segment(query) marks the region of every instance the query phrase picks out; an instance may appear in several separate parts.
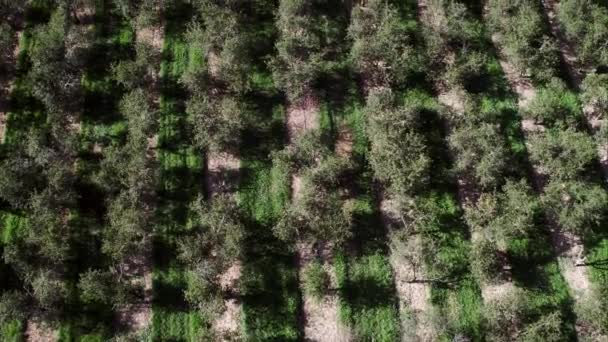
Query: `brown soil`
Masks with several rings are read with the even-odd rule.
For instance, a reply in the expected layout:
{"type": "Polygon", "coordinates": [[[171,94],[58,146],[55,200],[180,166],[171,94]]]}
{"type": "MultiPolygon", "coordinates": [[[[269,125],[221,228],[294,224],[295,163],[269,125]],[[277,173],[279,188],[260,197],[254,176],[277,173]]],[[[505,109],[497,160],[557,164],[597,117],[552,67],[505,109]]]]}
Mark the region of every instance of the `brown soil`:
{"type": "Polygon", "coordinates": [[[58,336],[57,331],[53,329],[45,324],[40,320],[36,318],[33,318],[27,321],[25,333],[25,338],[27,342],[54,342],[58,340],[58,336]]]}
{"type": "Polygon", "coordinates": [[[205,175],[205,184],[209,197],[215,196],[215,195],[235,190],[237,183],[238,185],[240,170],[240,161],[239,157],[231,153],[225,152],[209,152],[207,155],[207,171],[205,175]]]}
{"type": "Polygon", "coordinates": [[[297,102],[291,104],[287,110],[287,128],[289,140],[291,142],[308,130],[316,129],[319,127],[318,116],[319,106],[318,99],[310,92],[305,95],[297,102]]]}
{"type": "Polygon", "coordinates": [[[341,127],[338,133],[338,137],[335,146],[335,150],[337,155],[343,158],[348,158],[352,155],[354,139],[351,131],[346,127],[341,127]]]}
{"type": "Polygon", "coordinates": [[[142,296],[138,302],[130,303],[117,310],[117,316],[118,324],[127,328],[132,331],[138,331],[146,327],[150,322],[151,314],[152,292],[152,265],[151,261],[152,249],[152,243],[149,239],[144,242],[143,253],[134,254],[119,266],[122,277],[130,282],[134,287],[142,289],[142,296]]]}
{"type": "Polygon", "coordinates": [[[486,284],[481,287],[482,297],[485,303],[489,303],[493,301],[498,300],[505,297],[508,293],[515,290],[515,285],[510,281],[506,281],[498,284],[486,284]]]}
{"type": "MultiPolygon", "coordinates": [[[[302,322],[304,333],[304,341],[319,342],[349,341],[353,339],[348,328],[341,323],[338,313],[338,299],[336,293],[329,293],[319,302],[302,290],[303,304],[302,322]]],[[[318,114],[319,106],[317,98],[310,92],[297,101],[291,104],[287,110],[287,123],[288,138],[291,143],[308,130],[318,128],[318,114]]],[[[317,256],[332,279],[332,288],[336,287],[331,254],[332,246],[324,246],[315,249],[308,243],[299,242],[296,246],[299,278],[303,280],[303,271],[317,256]]],[[[300,175],[294,174],[292,178],[292,201],[297,201],[301,192],[302,180],[300,175]]],[[[348,150],[352,150],[352,143],[348,142],[348,134],[343,134],[338,139],[336,149],[340,148],[345,157],[348,150]]]]}
{"type": "Polygon", "coordinates": [[[224,293],[229,294],[231,298],[227,298],[224,300],[225,308],[224,312],[213,321],[213,329],[220,341],[232,341],[240,334],[239,324],[241,317],[241,304],[238,291],[239,287],[239,282],[242,272],[242,266],[240,262],[236,262],[223,273],[220,276],[220,285],[224,293]]]}
{"type": "MultiPolygon", "coordinates": [[[[535,89],[530,78],[523,75],[510,63],[506,62],[506,58],[499,47],[499,62],[506,77],[513,89],[518,95],[518,103],[520,108],[525,108],[536,93],[535,89]]],[[[500,36],[493,34],[491,38],[495,46],[500,47],[501,45],[500,40],[500,36]]]]}
{"type": "MultiPolygon", "coordinates": [[[[394,271],[395,283],[397,293],[399,300],[399,311],[402,313],[407,312],[413,320],[415,332],[415,338],[408,336],[411,326],[402,326],[404,340],[421,341],[433,341],[436,337],[429,320],[431,307],[430,303],[431,283],[419,280],[424,277],[422,270],[416,270],[410,262],[402,260],[394,251],[390,253],[390,262],[394,271]]],[[[389,199],[382,198],[380,208],[383,225],[389,229],[389,236],[394,231],[395,227],[399,226],[399,222],[393,204],[389,199]]],[[[415,244],[419,242],[415,240],[409,243],[415,244]]],[[[411,237],[416,240],[416,235],[411,237]]]]}
{"type": "MultiPolygon", "coordinates": [[[[341,323],[338,311],[338,298],[336,293],[330,291],[324,298],[318,300],[309,295],[304,291],[302,291],[303,298],[304,326],[304,340],[312,342],[344,342],[353,340],[348,327],[341,323]]],[[[297,250],[299,279],[304,279],[304,271],[315,259],[320,260],[325,270],[330,276],[331,283],[329,289],[335,289],[337,285],[332,263],[333,257],[333,246],[326,245],[315,249],[310,243],[298,243],[296,248],[297,250]]]]}

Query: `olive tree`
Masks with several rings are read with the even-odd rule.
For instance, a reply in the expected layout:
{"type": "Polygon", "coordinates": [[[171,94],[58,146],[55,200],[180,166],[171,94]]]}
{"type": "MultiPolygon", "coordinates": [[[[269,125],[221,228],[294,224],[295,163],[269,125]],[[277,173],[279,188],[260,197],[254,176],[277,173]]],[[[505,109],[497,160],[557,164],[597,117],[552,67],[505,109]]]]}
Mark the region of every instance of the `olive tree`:
{"type": "Polygon", "coordinates": [[[608,212],[608,195],[604,189],[599,185],[578,181],[552,181],[546,188],[542,200],[547,206],[551,213],[556,217],[559,224],[565,229],[574,233],[583,235],[597,228],[608,212]]]}
{"type": "Polygon", "coordinates": [[[271,64],[274,80],[279,87],[286,91],[290,99],[297,99],[311,89],[312,85],[319,75],[323,57],[321,37],[316,27],[316,19],[314,15],[312,2],[304,0],[280,0],[276,25],[279,32],[279,37],[275,45],[277,52],[276,57],[272,59],[271,64]]]}
{"type": "Polygon", "coordinates": [[[539,89],[537,94],[530,102],[527,108],[524,112],[524,116],[546,125],[553,126],[559,123],[565,123],[571,125],[576,124],[582,116],[582,112],[578,96],[567,88],[563,81],[553,77],[549,83],[539,89]]]}
{"type": "Polygon", "coordinates": [[[531,137],[531,141],[529,150],[531,159],[540,165],[555,179],[559,179],[566,180],[575,179],[583,174],[597,159],[597,153],[596,146],[592,138],[588,134],[569,128],[565,130],[558,129],[549,131],[544,134],[537,134],[531,137]]]}
{"type": "Polygon", "coordinates": [[[364,110],[367,117],[367,132],[370,139],[370,162],[376,178],[387,186],[391,194],[407,194],[420,189],[429,182],[431,160],[427,148],[426,140],[421,126],[425,104],[415,95],[407,96],[403,105],[397,106],[390,90],[385,89],[371,92],[364,110]]]}
{"type": "Polygon", "coordinates": [[[506,144],[498,126],[490,123],[472,123],[467,122],[456,127],[449,137],[449,145],[455,151],[456,159],[455,167],[458,172],[469,173],[483,189],[492,189],[499,186],[507,170],[509,155],[506,144]]]}
{"type": "Polygon", "coordinates": [[[242,214],[232,194],[222,194],[213,198],[211,203],[206,203],[201,196],[193,202],[189,210],[191,214],[190,223],[192,234],[179,241],[179,257],[188,267],[187,288],[185,292],[186,299],[198,308],[204,314],[213,316],[219,312],[223,306],[222,295],[222,289],[219,282],[219,275],[242,256],[245,233],[245,227],[242,214]]]}
{"type": "Polygon", "coordinates": [[[83,303],[91,305],[100,305],[109,307],[114,306],[116,307],[126,302],[126,293],[125,284],[122,282],[117,282],[112,273],[108,271],[94,270],[89,270],[81,274],[77,285],[79,292],[80,299],[83,303]]]}
{"type": "Polygon", "coordinates": [[[13,291],[4,291],[0,297],[0,326],[13,320],[22,320],[26,319],[27,315],[27,305],[25,296],[20,292],[12,290],[13,291]]]}
{"type": "Polygon", "coordinates": [[[237,10],[228,4],[219,4],[213,1],[203,1],[198,5],[201,16],[205,18],[205,29],[191,31],[189,38],[195,41],[207,55],[207,66],[212,77],[222,82],[224,86],[237,93],[241,93],[249,89],[249,75],[251,71],[252,63],[250,51],[252,38],[248,32],[242,29],[243,25],[241,15],[237,10]]]}
{"type": "Polygon", "coordinates": [[[350,164],[346,159],[328,156],[318,162],[316,166],[301,170],[302,183],[300,192],[287,209],[273,229],[276,236],[285,241],[292,242],[299,240],[318,242],[323,241],[339,244],[344,243],[351,234],[353,209],[349,202],[344,200],[339,190],[345,174],[349,169],[350,164]]]}
{"type": "Polygon", "coordinates": [[[128,196],[125,192],[121,192],[116,198],[110,200],[107,216],[108,224],[103,232],[103,238],[102,251],[111,258],[116,261],[121,262],[131,255],[136,254],[143,248],[149,233],[149,224],[148,215],[144,208],[142,203],[128,196]]]}
{"type": "Polygon", "coordinates": [[[559,62],[559,55],[556,40],[546,34],[547,28],[538,2],[529,0],[512,1],[508,0],[490,0],[488,4],[488,16],[491,29],[499,35],[506,54],[520,72],[531,76],[535,81],[544,82],[555,76],[559,62]]]}
{"type": "Polygon", "coordinates": [[[359,72],[377,84],[400,84],[404,82],[414,73],[420,72],[424,66],[423,57],[416,45],[415,28],[415,23],[406,21],[401,18],[397,9],[387,1],[381,0],[372,0],[363,5],[353,7],[351,22],[347,33],[353,42],[350,54],[355,66],[359,72]]]}
{"type": "Polygon", "coordinates": [[[524,181],[516,182],[508,180],[500,192],[488,193],[482,194],[475,205],[465,208],[465,218],[471,229],[504,249],[509,240],[524,237],[528,234],[533,231],[540,214],[540,204],[529,185],[524,181]]]}
{"type": "Polygon", "coordinates": [[[583,63],[593,65],[608,65],[608,9],[596,2],[589,0],[566,0],[560,2],[558,8],[558,18],[569,41],[575,44],[578,56],[583,63]]]}
{"type": "Polygon", "coordinates": [[[608,118],[608,74],[589,73],[585,78],[582,84],[582,89],[581,98],[584,104],[587,105],[592,106],[595,113],[599,114],[602,118],[608,118]]]}
{"type": "Polygon", "coordinates": [[[243,116],[245,109],[244,104],[235,97],[226,96],[218,99],[202,94],[196,94],[188,101],[186,109],[193,129],[195,145],[203,150],[220,151],[224,151],[236,148],[240,141],[241,131],[244,127],[243,116]]]}

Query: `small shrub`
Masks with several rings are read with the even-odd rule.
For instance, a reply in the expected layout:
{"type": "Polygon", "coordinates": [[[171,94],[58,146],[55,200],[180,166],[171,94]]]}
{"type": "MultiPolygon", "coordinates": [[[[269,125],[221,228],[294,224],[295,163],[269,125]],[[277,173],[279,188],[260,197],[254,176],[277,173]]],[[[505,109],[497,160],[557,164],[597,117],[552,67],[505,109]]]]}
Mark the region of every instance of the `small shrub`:
{"type": "Polygon", "coordinates": [[[322,265],[319,261],[314,261],[308,265],[304,271],[304,291],[318,301],[322,300],[328,290],[329,286],[329,277],[322,265]]]}

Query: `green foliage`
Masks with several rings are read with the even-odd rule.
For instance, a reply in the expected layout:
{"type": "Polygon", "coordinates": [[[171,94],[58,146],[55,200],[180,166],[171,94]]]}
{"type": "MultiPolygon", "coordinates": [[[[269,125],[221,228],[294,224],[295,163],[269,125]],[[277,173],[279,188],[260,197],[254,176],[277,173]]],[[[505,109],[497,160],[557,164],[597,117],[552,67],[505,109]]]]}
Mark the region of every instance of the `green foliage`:
{"type": "Polygon", "coordinates": [[[554,179],[561,180],[571,180],[576,179],[583,175],[597,159],[597,153],[596,146],[592,138],[588,134],[569,128],[565,130],[556,129],[549,131],[544,134],[535,135],[531,138],[530,151],[530,156],[532,160],[542,166],[554,179]]]}
{"type": "Polygon", "coordinates": [[[127,289],[124,283],[117,282],[114,278],[116,275],[106,271],[96,270],[90,270],[80,274],[80,278],[78,282],[78,287],[80,299],[83,303],[91,305],[103,305],[107,307],[118,307],[127,303],[129,299],[134,299],[128,297],[127,289]]]}
{"type": "Polygon", "coordinates": [[[279,5],[276,24],[279,32],[279,38],[276,42],[277,55],[272,61],[273,78],[278,87],[286,91],[290,99],[296,99],[305,94],[310,88],[319,75],[323,59],[322,38],[316,28],[317,23],[313,11],[313,4],[304,0],[280,0],[279,5]]]}
{"type": "Polygon", "coordinates": [[[8,342],[20,342],[24,341],[23,333],[24,325],[23,321],[14,320],[9,322],[4,323],[0,323],[0,337],[3,341],[8,342]]]}
{"type": "Polygon", "coordinates": [[[488,240],[483,236],[479,241],[475,241],[472,245],[470,257],[471,271],[477,280],[482,284],[486,284],[500,283],[503,279],[501,278],[504,272],[501,272],[502,266],[502,262],[498,255],[499,251],[498,251],[494,242],[488,240]]]}
{"type": "Polygon", "coordinates": [[[581,302],[579,302],[576,308],[576,311],[583,321],[589,323],[589,325],[599,333],[605,334],[608,330],[608,301],[604,295],[606,291],[605,288],[601,289],[596,287],[591,289],[591,294],[581,302]]]}
{"type": "Polygon", "coordinates": [[[455,167],[458,172],[469,173],[474,177],[477,184],[484,189],[492,189],[499,186],[507,170],[507,166],[509,162],[508,150],[497,125],[489,123],[465,123],[455,128],[449,138],[449,144],[454,151],[457,157],[455,167]]]}
{"type": "Polygon", "coordinates": [[[138,43],[136,46],[135,60],[120,60],[119,62],[112,65],[112,74],[115,81],[119,84],[129,89],[140,87],[150,83],[155,76],[155,72],[154,67],[159,58],[158,53],[154,48],[144,43],[138,43]]]}
{"type": "MultiPolygon", "coordinates": [[[[12,329],[8,326],[12,325],[16,322],[20,322],[26,319],[27,315],[27,306],[26,299],[22,293],[15,291],[4,291],[0,297],[0,327],[7,329],[12,329]]],[[[0,336],[4,336],[4,333],[0,336]]]]}
{"type": "Polygon", "coordinates": [[[524,315],[526,311],[525,295],[522,291],[517,289],[504,294],[494,300],[489,305],[485,305],[483,313],[487,323],[487,330],[486,335],[488,339],[496,341],[509,341],[516,332],[521,330],[525,319],[524,315]]]}
{"type": "Polygon", "coordinates": [[[546,188],[545,193],[542,199],[546,204],[563,228],[574,233],[584,235],[596,229],[605,217],[608,212],[608,195],[600,185],[592,184],[579,181],[571,181],[561,182],[557,180],[551,182],[546,188]]]}
{"type": "Polygon", "coordinates": [[[533,232],[535,226],[540,214],[540,204],[538,200],[524,180],[518,182],[508,181],[503,187],[502,192],[496,193],[485,193],[481,195],[474,207],[466,207],[465,216],[467,223],[471,229],[496,244],[505,247],[508,241],[512,239],[522,238],[533,232]]]}
{"type": "Polygon", "coordinates": [[[542,83],[548,81],[551,77],[555,76],[559,65],[558,49],[555,40],[546,34],[547,30],[540,2],[528,0],[517,1],[503,0],[493,0],[488,2],[488,15],[491,29],[500,35],[500,42],[504,46],[504,50],[509,59],[521,73],[531,75],[534,81],[542,83]]]}
{"type": "Polygon", "coordinates": [[[601,65],[608,65],[608,49],[606,49],[608,42],[608,9],[599,2],[588,0],[566,0],[559,3],[557,15],[569,41],[576,46],[578,58],[584,63],[596,66],[601,65]]]}
{"type": "Polygon", "coordinates": [[[330,284],[330,280],[328,275],[320,262],[316,260],[307,265],[303,272],[304,276],[303,281],[303,290],[310,296],[320,302],[327,293],[330,284]]]}
{"type": "Polygon", "coordinates": [[[393,282],[391,266],[386,256],[376,252],[367,255],[349,259],[347,267],[343,255],[338,255],[336,262],[336,272],[341,295],[344,299],[340,301],[340,317],[352,325],[356,339],[362,341],[393,341],[399,337],[399,323],[396,305],[392,300],[393,282]]]}
{"type": "Polygon", "coordinates": [[[606,118],[608,111],[608,74],[588,73],[583,81],[582,86],[581,100],[586,105],[593,106],[594,110],[603,117],[606,118]]]}
{"type": "Polygon", "coordinates": [[[400,195],[412,193],[420,189],[428,183],[431,159],[428,155],[423,129],[421,124],[428,100],[423,94],[411,93],[406,96],[403,105],[397,107],[393,94],[388,90],[378,90],[370,93],[364,110],[368,122],[367,131],[371,144],[369,154],[370,164],[374,171],[375,177],[386,185],[391,195],[400,195]]]}
{"type": "Polygon", "coordinates": [[[348,33],[353,42],[350,54],[356,69],[360,73],[372,84],[379,84],[401,85],[409,79],[413,74],[421,72],[424,62],[424,57],[417,45],[415,33],[416,25],[415,21],[406,21],[401,18],[397,8],[385,0],[374,0],[368,2],[364,6],[355,6],[352,13],[351,23],[348,29],[348,33]]]}
{"type": "MultiPolygon", "coordinates": [[[[10,25],[6,23],[2,23],[1,25],[0,23],[0,48],[3,52],[4,55],[7,51],[11,51],[12,46],[13,44],[15,32],[14,31],[10,25]]],[[[4,60],[0,66],[1,67],[5,67],[4,62],[4,60]]]]}
{"type": "Polygon", "coordinates": [[[524,113],[525,116],[534,120],[548,125],[553,126],[559,123],[565,123],[571,125],[576,124],[580,119],[582,115],[581,105],[576,94],[567,89],[566,85],[559,79],[553,78],[550,82],[538,90],[538,94],[533,98],[524,113]]]}
{"type": "Polygon", "coordinates": [[[301,191],[286,210],[273,229],[277,237],[286,242],[294,242],[298,239],[317,241],[327,241],[339,244],[343,243],[350,235],[352,212],[338,191],[343,185],[350,168],[350,162],[345,159],[331,156],[328,148],[323,146],[317,133],[312,132],[302,136],[293,145],[274,155],[276,165],[286,165],[286,168],[300,173],[301,179],[301,191]]]}
{"type": "Polygon", "coordinates": [[[297,323],[297,313],[300,303],[297,291],[298,285],[296,269],[279,256],[272,257],[258,257],[247,262],[241,277],[243,301],[243,328],[247,339],[254,341],[267,341],[271,340],[284,341],[299,341],[300,333],[297,323]]]}
{"type": "Polygon", "coordinates": [[[202,95],[198,94],[193,97],[188,101],[186,110],[193,127],[195,144],[202,150],[223,151],[233,149],[239,145],[241,132],[245,123],[242,120],[244,108],[243,104],[236,98],[228,97],[224,97],[220,100],[215,100],[213,96],[202,95]]]}

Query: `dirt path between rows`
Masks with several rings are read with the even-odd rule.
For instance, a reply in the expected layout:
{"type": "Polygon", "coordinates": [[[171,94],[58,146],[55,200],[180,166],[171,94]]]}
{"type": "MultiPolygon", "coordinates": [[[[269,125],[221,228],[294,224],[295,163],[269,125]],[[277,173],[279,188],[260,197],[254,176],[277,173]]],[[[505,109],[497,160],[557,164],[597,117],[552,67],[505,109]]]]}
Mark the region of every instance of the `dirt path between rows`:
{"type": "MultiPolygon", "coordinates": [[[[314,248],[311,244],[300,242],[296,244],[298,275],[301,283],[300,287],[303,300],[302,320],[304,335],[304,341],[311,342],[344,342],[352,340],[349,330],[340,320],[338,313],[338,298],[336,293],[331,292],[318,301],[303,290],[304,271],[315,260],[319,260],[329,275],[332,283],[331,288],[336,288],[335,274],[333,268],[333,258],[331,246],[324,246],[320,248],[314,248]]],[[[293,144],[296,139],[308,131],[319,128],[319,101],[312,92],[308,92],[296,102],[290,104],[287,109],[287,130],[289,143],[293,144]]],[[[292,193],[292,201],[298,201],[302,184],[301,174],[293,174],[291,187],[292,193]]],[[[345,151],[349,149],[346,137],[338,139],[337,147],[345,151]]]]}
{"type": "MultiPolygon", "coordinates": [[[[399,310],[401,318],[402,336],[401,340],[410,342],[417,341],[421,342],[434,341],[437,337],[432,327],[432,323],[430,320],[430,313],[431,307],[430,302],[431,288],[430,283],[420,280],[423,276],[422,271],[417,269],[409,262],[399,257],[399,253],[395,251],[391,251],[389,258],[392,267],[395,280],[395,285],[399,302],[399,310]],[[412,326],[413,324],[414,333],[412,336],[412,326]]],[[[387,229],[390,236],[396,232],[400,226],[400,221],[391,200],[387,198],[382,193],[381,198],[380,211],[383,224],[387,229]]],[[[408,243],[415,244],[419,244],[418,240],[413,240],[408,243]]],[[[416,250],[416,246],[408,246],[416,250]]],[[[417,239],[413,235],[410,239],[417,239]]]]}
{"type": "MultiPolygon", "coordinates": [[[[583,65],[577,57],[573,44],[567,38],[561,27],[557,16],[559,3],[554,0],[541,0],[553,35],[556,39],[568,73],[574,84],[573,85],[580,91],[583,80],[587,74],[593,71],[592,68],[583,65]]],[[[608,124],[606,119],[600,120],[601,114],[592,106],[585,106],[583,109],[587,123],[587,127],[592,134],[596,136],[601,127],[608,124]]],[[[608,183],[608,141],[598,141],[598,152],[599,160],[603,175],[604,181],[608,183]]]]}
{"type": "MultiPolygon", "coordinates": [[[[580,262],[583,251],[583,245],[579,238],[570,233],[563,231],[559,226],[554,217],[547,216],[547,223],[550,233],[551,243],[555,251],[561,273],[569,287],[575,302],[579,302],[589,294],[590,283],[585,267],[577,266],[580,262]]],[[[499,61],[512,88],[517,93],[519,100],[519,109],[523,111],[537,92],[531,84],[531,80],[519,73],[507,59],[501,51],[500,37],[493,36],[493,42],[499,54],[499,61]]],[[[545,127],[531,120],[523,119],[521,122],[521,127],[526,140],[526,144],[529,148],[530,137],[536,134],[543,134],[545,127]]],[[[537,193],[542,194],[549,176],[537,165],[532,165],[532,180],[537,193]]],[[[577,324],[577,331],[580,331],[580,324],[577,324]]]]}

